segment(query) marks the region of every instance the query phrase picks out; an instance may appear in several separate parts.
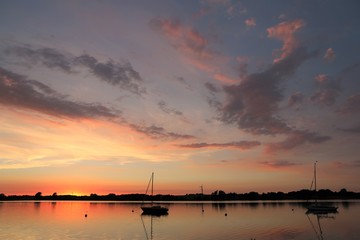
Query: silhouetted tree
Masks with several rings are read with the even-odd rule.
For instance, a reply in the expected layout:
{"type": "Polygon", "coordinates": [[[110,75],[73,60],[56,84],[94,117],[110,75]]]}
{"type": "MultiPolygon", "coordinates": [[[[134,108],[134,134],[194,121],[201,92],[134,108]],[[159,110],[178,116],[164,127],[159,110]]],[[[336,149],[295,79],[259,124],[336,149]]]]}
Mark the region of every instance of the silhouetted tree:
{"type": "Polygon", "coordinates": [[[2,193],[0,195],[0,199],[2,200],[6,198],[6,195],[2,193]]]}
{"type": "Polygon", "coordinates": [[[42,195],[42,192],[37,192],[35,195],[35,199],[41,199],[42,195]]]}
{"type": "Polygon", "coordinates": [[[51,197],[53,199],[57,199],[58,196],[56,192],[54,192],[51,197]]]}

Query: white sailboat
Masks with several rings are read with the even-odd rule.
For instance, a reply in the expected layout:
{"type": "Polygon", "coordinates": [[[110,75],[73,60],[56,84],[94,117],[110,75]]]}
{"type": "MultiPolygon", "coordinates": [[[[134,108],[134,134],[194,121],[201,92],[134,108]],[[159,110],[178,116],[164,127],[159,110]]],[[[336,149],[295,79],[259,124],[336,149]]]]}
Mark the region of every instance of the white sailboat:
{"type": "MultiPolygon", "coordinates": [[[[149,206],[143,206],[144,202],[142,204],[141,208],[143,212],[143,214],[152,215],[164,215],[168,214],[168,208],[159,205],[155,205],[154,206],[153,201],[151,201],[151,205],[149,206]]],[[[154,173],[152,173],[147,189],[146,193],[146,195],[151,182],[151,198],[153,197],[153,193],[154,177],[154,173]]]]}
{"type": "MultiPolygon", "coordinates": [[[[310,213],[332,213],[337,212],[337,208],[339,207],[325,205],[319,204],[316,199],[315,201],[316,202],[306,207],[310,213]]],[[[317,160],[314,164],[314,186],[315,194],[317,191],[317,181],[316,170],[316,166],[317,160]]]]}

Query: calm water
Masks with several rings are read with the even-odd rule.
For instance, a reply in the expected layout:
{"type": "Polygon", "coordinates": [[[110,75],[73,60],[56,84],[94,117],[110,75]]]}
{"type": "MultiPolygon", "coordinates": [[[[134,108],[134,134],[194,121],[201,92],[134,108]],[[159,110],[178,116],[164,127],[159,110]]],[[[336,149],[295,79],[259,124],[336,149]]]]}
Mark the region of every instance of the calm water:
{"type": "Polygon", "coordinates": [[[0,239],[116,239],[127,240],[140,239],[169,240],[173,239],[180,240],[217,240],[242,239],[249,240],[253,238],[260,240],[270,239],[283,240],[293,239],[300,240],[318,239],[331,240],[345,239],[350,240],[360,239],[359,217],[360,213],[360,201],[352,202],[334,202],[339,208],[337,214],[322,216],[305,214],[306,210],[302,203],[288,202],[262,202],[250,203],[243,202],[221,203],[165,203],[169,208],[169,215],[160,217],[142,216],[139,203],[99,202],[0,202],[0,239]]]}

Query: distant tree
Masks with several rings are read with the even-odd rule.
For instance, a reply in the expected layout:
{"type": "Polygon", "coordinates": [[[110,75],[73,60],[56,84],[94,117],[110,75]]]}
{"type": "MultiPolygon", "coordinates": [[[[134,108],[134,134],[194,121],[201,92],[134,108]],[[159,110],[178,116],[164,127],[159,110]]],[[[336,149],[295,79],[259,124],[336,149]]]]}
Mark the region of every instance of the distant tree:
{"type": "Polygon", "coordinates": [[[7,196],[3,193],[0,194],[0,199],[5,199],[6,197],[7,196]]]}
{"type": "Polygon", "coordinates": [[[55,191],[52,195],[52,199],[56,199],[58,195],[57,194],[55,191]]]}
{"type": "Polygon", "coordinates": [[[37,192],[35,195],[35,199],[40,199],[42,196],[42,192],[37,192]]]}
{"type": "Polygon", "coordinates": [[[339,193],[341,194],[345,194],[344,195],[348,193],[349,192],[345,189],[347,188],[342,188],[339,193]]]}
{"type": "Polygon", "coordinates": [[[213,196],[217,196],[218,194],[218,190],[217,190],[212,193],[210,194],[213,196]]]}
{"type": "Polygon", "coordinates": [[[219,196],[223,196],[227,194],[222,190],[219,190],[218,193],[219,196]]]}

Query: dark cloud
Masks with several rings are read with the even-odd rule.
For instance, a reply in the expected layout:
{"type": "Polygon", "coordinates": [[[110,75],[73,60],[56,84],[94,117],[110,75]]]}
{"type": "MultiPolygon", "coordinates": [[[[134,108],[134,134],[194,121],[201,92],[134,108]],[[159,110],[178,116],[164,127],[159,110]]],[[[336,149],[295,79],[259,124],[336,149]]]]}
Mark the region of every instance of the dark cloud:
{"type": "Polygon", "coordinates": [[[189,135],[183,134],[179,134],[171,132],[166,131],[163,127],[159,127],[154,125],[148,127],[148,126],[139,125],[133,124],[129,124],[130,127],[134,130],[140,133],[144,134],[149,137],[155,139],[176,139],[174,140],[181,139],[193,139],[196,137],[189,135]]]}
{"type": "Polygon", "coordinates": [[[207,82],[204,85],[208,90],[210,94],[210,96],[207,96],[207,103],[208,103],[210,107],[214,108],[217,112],[221,112],[222,107],[222,103],[216,99],[216,94],[221,91],[212,84],[213,83],[207,82]]]}
{"type": "Polygon", "coordinates": [[[208,82],[207,82],[204,84],[205,86],[212,94],[217,93],[219,92],[219,88],[218,90],[212,83],[208,82]]]}
{"type": "Polygon", "coordinates": [[[187,148],[195,148],[193,149],[200,148],[236,148],[244,150],[253,148],[258,146],[262,144],[261,143],[257,141],[238,141],[240,142],[222,143],[197,143],[181,145],[177,145],[180,147],[187,148]]]}
{"type": "Polygon", "coordinates": [[[305,48],[299,48],[283,59],[275,63],[268,69],[262,72],[249,75],[238,85],[226,86],[224,88],[229,100],[222,110],[222,114],[221,119],[227,123],[236,123],[240,129],[256,134],[270,134],[287,133],[291,130],[286,123],[275,115],[278,109],[279,102],[283,100],[283,92],[282,85],[288,77],[292,76],[300,65],[305,61],[317,55],[317,52],[308,53],[305,48]]]}
{"type": "Polygon", "coordinates": [[[71,58],[61,53],[55,49],[51,48],[46,48],[34,49],[28,46],[14,46],[6,49],[5,52],[8,55],[13,55],[25,59],[28,63],[32,64],[36,64],[40,63],[49,68],[54,69],[59,69],[68,73],[72,73],[72,67],[71,58]]]}
{"type": "Polygon", "coordinates": [[[341,161],[337,161],[333,163],[337,168],[355,168],[353,167],[357,168],[360,167],[360,160],[353,160],[355,161],[347,162],[341,161]]]}
{"type": "Polygon", "coordinates": [[[275,168],[288,167],[295,166],[299,164],[294,163],[284,160],[277,160],[275,161],[265,161],[259,162],[260,164],[271,167],[275,168]]]}
{"type": "Polygon", "coordinates": [[[75,57],[66,54],[52,48],[44,48],[34,49],[31,47],[26,45],[24,46],[17,46],[9,47],[4,51],[8,55],[12,55],[24,59],[29,64],[41,64],[51,69],[58,69],[68,73],[76,73],[76,67],[85,67],[95,76],[99,79],[115,86],[118,86],[125,90],[132,92],[132,93],[140,95],[146,92],[142,86],[141,88],[142,79],[139,73],[133,69],[132,64],[126,61],[120,62],[116,62],[110,59],[106,62],[99,62],[95,57],[85,54],[75,57]]]}
{"type": "Polygon", "coordinates": [[[164,112],[168,114],[174,114],[172,115],[182,116],[183,114],[182,112],[177,110],[173,108],[168,107],[168,106],[165,101],[160,101],[158,104],[159,108],[164,112]]]}
{"type": "Polygon", "coordinates": [[[331,139],[331,137],[327,136],[322,136],[314,132],[302,131],[297,130],[293,130],[293,131],[288,133],[287,137],[284,141],[275,143],[270,143],[266,145],[266,151],[270,153],[280,151],[286,150],[290,150],[296,147],[303,145],[307,143],[311,143],[316,144],[320,143],[325,142],[331,139]]]}
{"type": "Polygon", "coordinates": [[[355,94],[347,98],[345,102],[341,105],[339,107],[337,110],[338,113],[345,114],[359,114],[360,112],[360,93],[356,94],[355,94]]]}
{"type": "Polygon", "coordinates": [[[145,93],[145,89],[144,89],[139,86],[139,82],[143,81],[138,72],[134,70],[132,66],[129,62],[125,62],[121,63],[119,62],[115,62],[111,59],[104,63],[100,62],[95,58],[86,54],[81,55],[81,56],[74,58],[74,63],[77,65],[81,65],[87,67],[95,76],[104,81],[115,86],[117,85],[124,89],[136,94],[140,95],[145,93]]]}
{"type": "Polygon", "coordinates": [[[190,84],[188,83],[187,82],[183,77],[176,77],[175,80],[179,82],[184,85],[185,85],[185,86],[188,90],[192,90],[192,88],[190,84]]]}
{"type": "Polygon", "coordinates": [[[17,74],[2,68],[0,68],[0,104],[5,106],[29,109],[39,112],[59,117],[80,118],[118,118],[120,113],[101,105],[70,101],[46,85],[38,81],[27,79],[27,77],[17,74]]]}
{"type": "Polygon", "coordinates": [[[351,127],[345,128],[338,128],[338,130],[345,132],[351,133],[358,134],[360,133],[360,123],[359,125],[351,127]]]}
{"type": "Polygon", "coordinates": [[[291,107],[299,108],[303,103],[304,99],[304,95],[300,92],[297,92],[293,94],[289,97],[288,104],[288,106],[291,107]]]}

